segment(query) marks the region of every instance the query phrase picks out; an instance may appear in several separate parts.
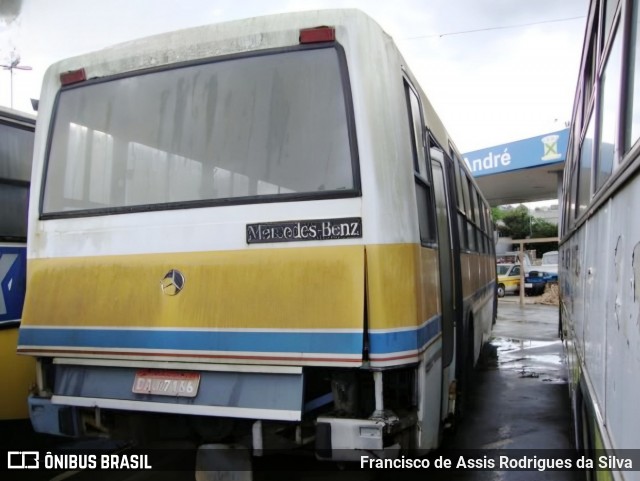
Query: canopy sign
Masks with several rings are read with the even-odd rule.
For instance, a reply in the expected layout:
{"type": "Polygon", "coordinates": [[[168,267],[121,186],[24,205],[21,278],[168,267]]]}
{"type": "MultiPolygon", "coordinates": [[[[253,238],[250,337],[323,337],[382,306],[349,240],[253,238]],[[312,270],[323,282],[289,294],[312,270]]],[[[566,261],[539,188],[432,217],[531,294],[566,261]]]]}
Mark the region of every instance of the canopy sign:
{"type": "Polygon", "coordinates": [[[464,154],[464,160],[475,177],[507,172],[522,169],[532,168],[564,162],[566,155],[569,133],[569,128],[559,131],[510,143],[471,152],[464,154]]]}

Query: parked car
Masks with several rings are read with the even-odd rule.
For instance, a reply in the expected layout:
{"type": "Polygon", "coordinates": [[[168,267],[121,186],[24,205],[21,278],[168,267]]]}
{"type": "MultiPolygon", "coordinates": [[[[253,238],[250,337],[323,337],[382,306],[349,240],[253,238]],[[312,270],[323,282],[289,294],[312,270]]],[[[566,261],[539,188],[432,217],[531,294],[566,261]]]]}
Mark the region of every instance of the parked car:
{"type": "Polygon", "coordinates": [[[531,296],[535,296],[544,293],[545,287],[547,282],[544,275],[544,272],[538,271],[531,271],[526,275],[524,284],[525,290],[525,295],[531,296]]]}
{"type": "Polygon", "coordinates": [[[525,277],[525,281],[524,286],[526,295],[533,296],[539,295],[543,293],[547,284],[557,282],[558,278],[557,273],[552,273],[541,271],[530,271],[525,277]]]}
{"type": "Polygon", "coordinates": [[[520,277],[521,269],[519,264],[497,264],[498,283],[497,292],[498,297],[504,297],[506,293],[517,293],[520,285],[520,277]]]}

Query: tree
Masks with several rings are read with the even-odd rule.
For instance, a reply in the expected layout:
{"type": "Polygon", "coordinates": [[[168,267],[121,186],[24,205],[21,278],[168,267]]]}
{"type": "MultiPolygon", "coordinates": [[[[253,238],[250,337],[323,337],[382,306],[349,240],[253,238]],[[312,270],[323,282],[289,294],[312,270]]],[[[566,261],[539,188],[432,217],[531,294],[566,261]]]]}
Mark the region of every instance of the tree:
{"type": "Polygon", "coordinates": [[[505,211],[503,210],[499,207],[491,207],[491,215],[494,222],[494,223],[498,221],[503,219],[505,211]]]}
{"type": "MultiPolygon", "coordinates": [[[[526,206],[521,205],[509,211],[503,211],[502,222],[504,225],[499,229],[502,235],[509,236],[515,239],[558,237],[557,226],[543,219],[536,218],[532,216],[526,206]]],[[[540,256],[547,251],[557,250],[557,242],[551,242],[549,243],[541,243],[525,244],[525,249],[536,250],[537,255],[540,256]]]]}
{"type": "MultiPolygon", "coordinates": [[[[558,237],[558,226],[540,218],[533,218],[532,226],[533,238],[558,237]]],[[[540,257],[545,253],[551,251],[558,251],[558,242],[550,242],[548,243],[544,243],[530,244],[531,247],[526,248],[536,249],[537,256],[540,257]]]]}
{"type": "Polygon", "coordinates": [[[502,218],[505,227],[503,232],[507,235],[515,239],[523,239],[528,237],[532,237],[532,228],[531,217],[527,208],[523,205],[519,205],[519,206],[509,211],[505,211],[502,218]]]}

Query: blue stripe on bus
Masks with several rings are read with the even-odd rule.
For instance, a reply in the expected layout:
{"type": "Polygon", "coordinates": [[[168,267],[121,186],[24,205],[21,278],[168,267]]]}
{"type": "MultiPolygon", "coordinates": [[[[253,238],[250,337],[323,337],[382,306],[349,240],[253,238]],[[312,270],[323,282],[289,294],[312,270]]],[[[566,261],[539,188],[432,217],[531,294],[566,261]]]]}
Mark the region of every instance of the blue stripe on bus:
{"type": "Polygon", "coordinates": [[[18,343],[22,347],[46,347],[104,348],[158,350],[245,352],[318,353],[360,354],[362,350],[362,333],[324,333],[312,332],[308,333],[264,332],[200,331],[162,330],[90,329],[75,328],[69,329],[32,329],[22,326],[18,343]]]}
{"type": "Polygon", "coordinates": [[[441,317],[437,316],[419,328],[403,331],[377,333],[372,331],[370,334],[370,353],[374,355],[387,354],[414,350],[422,348],[438,335],[441,331],[441,317]]]}
{"type": "MultiPolygon", "coordinates": [[[[362,354],[363,336],[360,332],[333,333],[317,332],[262,332],[200,331],[121,329],[48,328],[44,329],[22,326],[18,343],[23,348],[53,347],[162,350],[193,351],[250,352],[277,353],[309,353],[362,354]]],[[[404,331],[370,333],[370,348],[372,354],[387,354],[420,349],[440,332],[440,316],[418,328],[404,331]]]]}

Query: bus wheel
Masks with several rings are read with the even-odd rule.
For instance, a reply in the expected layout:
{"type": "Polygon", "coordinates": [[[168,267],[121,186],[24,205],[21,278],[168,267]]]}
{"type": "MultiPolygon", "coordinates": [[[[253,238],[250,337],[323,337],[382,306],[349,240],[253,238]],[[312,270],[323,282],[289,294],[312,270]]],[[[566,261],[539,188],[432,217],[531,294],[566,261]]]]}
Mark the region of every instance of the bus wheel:
{"type": "MultiPolygon", "coordinates": [[[[577,417],[576,421],[577,433],[577,440],[578,446],[576,446],[578,452],[584,457],[594,459],[595,455],[594,449],[595,445],[594,438],[594,426],[581,389],[581,383],[576,387],[578,394],[576,402],[577,406],[577,417]]],[[[588,481],[595,481],[597,478],[595,469],[585,470],[585,479],[588,481]]]]}
{"type": "Polygon", "coordinates": [[[474,350],[473,341],[474,337],[473,322],[473,317],[469,317],[469,332],[467,340],[464,346],[464,356],[461,365],[461,369],[457,376],[457,391],[455,407],[454,424],[454,433],[455,431],[455,425],[459,423],[464,418],[466,405],[469,401],[470,395],[470,388],[473,380],[474,362],[474,350]]]}

